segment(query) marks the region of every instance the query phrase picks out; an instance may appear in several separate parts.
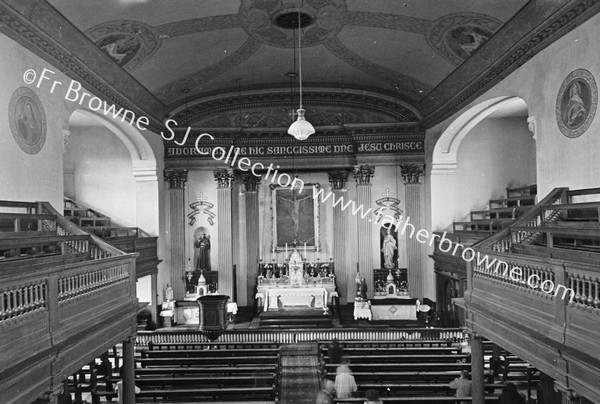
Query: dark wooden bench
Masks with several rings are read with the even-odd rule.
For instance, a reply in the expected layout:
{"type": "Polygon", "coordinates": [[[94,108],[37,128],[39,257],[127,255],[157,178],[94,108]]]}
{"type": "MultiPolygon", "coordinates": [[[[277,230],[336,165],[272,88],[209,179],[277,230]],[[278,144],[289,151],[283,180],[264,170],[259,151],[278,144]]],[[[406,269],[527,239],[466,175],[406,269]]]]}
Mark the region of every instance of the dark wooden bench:
{"type": "MultiPolygon", "coordinates": [[[[410,371],[414,372],[429,371],[451,371],[470,370],[471,365],[468,363],[444,363],[436,362],[434,363],[355,363],[351,363],[350,366],[354,374],[358,372],[373,372],[377,373],[395,371],[410,371]]],[[[325,369],[328,373],[335,374],[337,366],[336,364],[326,364],[325,369]]]]}
{"type": "MultiPolygon", "coordinates": [[[[360,354],[364,355],[377,354],[413,354],[450,355],[456,354],[460,352],[460,347],[423,347],[379,348],[344,348],[343,351],[344,355],[351,355],[360,354]]],[[[321,353],[326,354],[327,352],[327,347],[321,346],[321,353]]]]}
{"type": "Polygon", "coordinates": [[[255,348],[247,349],[203,349],[196,349],[146,350],[142,350],[141,353],[142,358],[171,358],[194,357],[225,357],[248,356],[277,356],[280,352],[279,348],[255,348]]]}
{"type": "Polygon", "coordinates": [[[136,376],[140,377],[145,376],[155,376],[157,377],[170,375],[174,376],[199,375],[228,376],[256,375],[269,374],[274,373],[278,371],[278,364],[265,364],[254,366],[243,366],[233,367],[229,366],[201,367],[187,367],[175,366],[172,363],[171,366],[138,368],[135,370],[136,376]]]}
{"type": "MultiPolygon", "coordinates": [[[[460,370],[452,371],[430,371],[416,370],[412,371],[408,370],[404,371],[383,370],[381,371],[370,371],[366,372],[358,371],[354,371],[353,374],[357,383],[373,383],[381,385],[388,383],[398,382],[400,380],[406,382],[419,383],[448,383],[452,380],[460,376],[460,370]]],[[[334,379],[335,375],[335,370],[334,368],[329,377],[334,379]]],[[[468,365],[464,367],[467,369],[468,365]]],[[[327,377],[326,373],[324,376],[327,377]]]]}
{"type": "Polygon", "coordinates": [[[183,366],[228,366],[253,365],[274,363],[278,363],[279,359],[279,355],[270,355],[266,356],[251,356],[215,357],[202,357],[192,358],[188,357],[180,358],[175,358],[171,357],[165,358],[142,358],[136,360],[142,367],[155,366],[172,366],[176,365],[183,366]]]}
{"type": "MultiPolygon", "coordinates": [[[[339,344],[343,349],[350,348],[393,348],[416,347],[452,347],[453,341],[449,339],[427,340],[404,340],[387,341],[340,341],[339,344]]],[[[332,341],[322,341],[319,345],[330,345],[332,341]]]]}
{"type": "MultiPolygon", "coordinates": [[[[414,396],[409,396],[405,397],[380,397],[380,399],[383,403],[390,404],[399,404],[416,403],[427,404],[450,403],[461,404],[465,402],[471,403],[472,401],[471,397],[466,397],[462,398],[437,396],[430,397],[414,396]]],[[[365,402],[365,397],[354,397],[352,398],[341,399],[335,398],[333,401],[340,404],[349,403],[361,403],[365,402]]],[[[498,403],[498,396],[485,396],[485,403],[498,403]]]]}
{"type": "Polygon", "coordinates": [[[266,387],[235,387],[213,388],[193,388],[140,390],[142,391],[136,395],[136,400],[146,398],[156,399],[159,398],[167,399],[184,398],[189,400],[208,399],[216,400],[227,399],[237,399],[244,402],[249,398],[256,399],[274,399],[277,394],[275,387],[268,386],[266,387]]]}
{"type": "Polygon", "coordinates": [[[223,376],[179,376],[163,377],[145,376],[136,378],[135,384],[142,389],[147,389],[152,388],[159,389],[163,389],[179,387],[197,388],[201,387],[222,388],[227,386],[244,387],[242,386],[259,387],[270,387],[278,385],[278,381],[275,373],[270,374],[223,376]]]}
{"type": "Polygon", "coordinates": [[[279,348],[279,344],[271,342],[223,342],[189,343],[155,343],[151,341],[148,344],[148,351],[163,350],[196,349],[209,350],[240,349],[251,348],[249,349],[266,348],[279,348]]]}
{"type": "MultiPolygon", "coordinates": [[[[344,355],[343,360],[350,362],[350,366],[354,366],[354,364],[369,363],[369,364],[378,363],[388,363],[393,362],[398,363],[421,363],[425,362],[446,363],[456,363],[456,361],[466,361],[470,356],[466,354],[444,355],[423,355],[425,354],[413,355],[392,354],[386,355],[344,355]]],[[[329,359],[328,355],[322,358],[327,362],[329,359]]]]}

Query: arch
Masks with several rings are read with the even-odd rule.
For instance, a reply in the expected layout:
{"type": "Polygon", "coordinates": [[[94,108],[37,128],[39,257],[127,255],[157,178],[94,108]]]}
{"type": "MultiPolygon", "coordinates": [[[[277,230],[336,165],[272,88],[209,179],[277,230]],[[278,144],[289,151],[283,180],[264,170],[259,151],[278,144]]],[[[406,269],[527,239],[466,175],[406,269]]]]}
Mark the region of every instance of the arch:
{"type": "Polygon", "coordinates": [[[449,127],[445,129],[434,147],[432,159],[432,173],[452,171],[456,168],[457,160],[457,152],[462,141],[469,132],[479,123],[484,119],[492,115],[509,116],[518,114],[527,111],[527,104],[522,98],[511,96],[504,96],[490,99],[472,107],[451,123],[449,127]]]}
{"type": "Polygon", "coordinates": [[[157,163],[155,155],[149,143],[144,137],[136,128],[129,124],[120,120],[116,120],[88,109],[80,108],[71,113],[69,120],[70,124],[74,114],[80,114],[82,117],[96,121],[107,129],[123,142],[130,154],[131,158],[133,174],[136,182],[141,181],[157,181],[158,179],[156,171],[157,167],[157,163]]]}

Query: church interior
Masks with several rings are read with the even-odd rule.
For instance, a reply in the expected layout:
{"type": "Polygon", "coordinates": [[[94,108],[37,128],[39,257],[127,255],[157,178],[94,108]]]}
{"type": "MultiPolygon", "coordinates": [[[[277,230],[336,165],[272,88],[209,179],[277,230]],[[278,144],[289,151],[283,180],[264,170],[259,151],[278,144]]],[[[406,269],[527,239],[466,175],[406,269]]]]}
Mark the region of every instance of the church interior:
{"type": "Polygon", "coordinates": [[[600,404],[600,146],[600,123],[594,119],[598,102],[600,2],[583,0],[0,0],[0,169],[0,402],[5,403],[282,403],[422,403],[600,404]]]}

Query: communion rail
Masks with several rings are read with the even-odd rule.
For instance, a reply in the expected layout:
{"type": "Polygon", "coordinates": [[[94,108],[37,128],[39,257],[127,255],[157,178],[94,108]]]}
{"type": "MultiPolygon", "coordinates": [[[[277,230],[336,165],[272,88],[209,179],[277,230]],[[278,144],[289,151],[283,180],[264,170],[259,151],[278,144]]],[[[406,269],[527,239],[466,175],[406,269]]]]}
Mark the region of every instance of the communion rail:
{"type": "MultiPolygon", "coordinates": [[[[429,328],[370,330],[346,328],[342,329],[316,329],[306,330],[302,329],[278,330],[235,330],[227,331],[219,337],[217,342],[228,343],[255,342],[269,342],[285,344],[311,343],[336,339],[340,341],[355,341],[366,340],[374,342],[399,341],[417,341],[444,340],[454,343],[464,342],[466,336],[461,328],[429,328]]],[[[208,339],[198,331],[187,330],[163,332],[157,331],[141,331],[137,333],[136,346],[145,347],[151,341],[155,343],[210,343],[208,339]]]]}

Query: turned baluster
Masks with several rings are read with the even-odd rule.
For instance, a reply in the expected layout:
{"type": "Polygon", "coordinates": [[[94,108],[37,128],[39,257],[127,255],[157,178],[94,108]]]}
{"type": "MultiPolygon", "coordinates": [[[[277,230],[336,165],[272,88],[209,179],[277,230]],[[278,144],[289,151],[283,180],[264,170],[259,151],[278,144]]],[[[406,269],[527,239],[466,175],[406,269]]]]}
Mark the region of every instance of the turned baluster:
{"type": "Polygon", "coordinates": [[[592,287],[593,281],[592,277],[587,280],[587,286],[588,290],[587,297],[587,306],[592,307],[594,302],[592,287]]]}
{"type": "Polygon", "coordinates": [[[577,275],[575,279],[576,285],[575,291],[576,291],[575,297],[574,299],[576,303],[580,303],[581,297],[580,290],[579,275],[577,275]]]}

